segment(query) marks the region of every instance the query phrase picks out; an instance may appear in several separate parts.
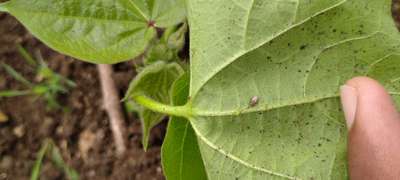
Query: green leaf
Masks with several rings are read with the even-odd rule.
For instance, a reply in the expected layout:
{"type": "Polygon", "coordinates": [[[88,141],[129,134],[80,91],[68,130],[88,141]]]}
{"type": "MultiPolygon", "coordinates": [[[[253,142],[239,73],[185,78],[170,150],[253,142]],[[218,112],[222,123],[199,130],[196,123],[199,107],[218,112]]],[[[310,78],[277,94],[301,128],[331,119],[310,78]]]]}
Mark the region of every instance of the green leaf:
{"type": "MultiPolygon", "coordinates": [[[[142,95],[153,99],[166,104],[170,104],[170,98],[169,98],[171,86],[176,79],[183,74],[183,70],[178,63],[167,63],[160,61],[155,63],[144,68],[135,78],[131,83],[126,95],[125,99],[139,95],[142,95]]],[[[143,136],[142,142],[145,150],[147,148],[149,135],[151,128],[160,123],[164,116],[163,114],[157,113],[144,108],[139,108],[139,115],[142,122],[143,136]]]]}
{"type": "Polygon", "coordinates": [[[188,14],[191,31],[191,69],[190,100],[185,106],[170,106],[158,103],[144,96],[134,97],[139,104],[156,111],[189,118],[198,138],[201,153],[209,179],[348,179],[346,150],[347,131],[340,106],[338,88],[347,80],[355,76],[368,76],[379,80],[392,95],[396,102],[400,103],[400,83],[399,79],[400,37],[391,16],[391,0],[352,0],[342,1],[338,0],[326,1],[320,0],[310,1],[306,0],[292,1],[285,0],[271,1],[229,1],[193,0],[188,2],[188,14]]]}
{"type": "Polygon", "coordinates": [[[23,46],[19,45],[17,45],[17,48],[22,57],[24,58],[29,65],[34,66],[36,65],[36,59],[35,61],[32,57],[23,46]]]}
{"type": "Polygon", "coordinates": [[[43,144],[37,155],[37,158],[34,165],[32,169],[30,180],[38,180],[40,176],[40,172],[42,164],[44,157],[50,146],[50,141],[48,141],[46,140],[43,144]]]}
{"type": "MultiPolygon", "coordinates": [[[[161,154],[164,173],[168,180],[184,180],[188,179],[195,180],[206,180],[207,178],[203,163],[198,146],[196,136],[189,121],[184,118],[172,116],[169,122],[166,135],[164,141],[161,154]]],[[[182,105],[186,103],[189,89],[189,74],[184,74],[174,83],[172,91],[172,105],[182,105]]]]}
{"type": "Polygon", "coordinates": [[[31,172],[31,180],[35,180],[39,179],[40,175],[41,167],[43,163],[43,161],[47,153],[50,153],[51,156],[54,164],[59,168],[63,170],[67,176],[69,180],[79,180],[79,174],[73,169],[67,166],[63,159],[62,158],[61,154],[56,146],[52,140],[48,139],[46,139],[37,155],[37,158],[31,172]]]}
{"type": "Polygon", "coordinates": [[[346,141],[347,133],[338,96],[339,86],[352,77],[362,75],[372,77],[382,82],[398,103],[400,102],[400,60],[400,38],[391,16],[391,0],[330,0],[304,0],[294,1],[286,0],[268,1],[256,0],[252,1],[208,0],[190,0],[188,4],[188,13],[191,30],[191,81],[190,92],[191,100],[185,107],[193,113],[188,116],[197,135],[201,152],[209,179],[347,179],[346,141]],[[255,99],[256,103],[249,103],[255,99]]]}
{"type": "Polygon", "coordinates": [[[156,31],[152,24],[161,27],[177,24],[182,21],[185,16],[184,5],[182,0],[88,0],[83,1],[77,0],[67,0],[63,1],[55,0],[33,0],[29,1],[21,0],[12,0],[6,3],[0,4],[0,8],[6,10],[26,26],[29,31],[50,47],[71,56],[87,61],[95,63],[115,63],[131,59],[143,53],[149,41],[156,36],[156,31]]]}
{"type": "Polygon", "coordinates": [[[14,78],[16,80],[24,84],[24,85],[29,87],[32,86],[32,83],[30,82],[25,78],[17,71],[12,67],[4,63],[1,63],[1,64],[8,74],[14,78]]]}
{"type": "Polygon", "coordinates": [[[79,180],[79,175],[75,170],[71,168],[65,163],[57,146],[53,143],[52,144],[51,151],[51,155],[53,163],[59,168],[62,169],[68,178],[70,180],[79,180]]]}
{"type": "Polygon", "coordinates": [[[24,91],[16,90],[3,90],[5,91],[0,91],[0,97],[13,97],[27,95],[31,94],[33,93],[29,90],[22,90],[24,91]]]}
{"type": "Polygon", "coordinates": [[[347,179],[346,145],[347,133],[339,103],[338,92],[339,86],[352,77],[362,75],[372,77],[381,81],[391,93],[396,101],[400,101],[400,89],[398,73],[399,36],[390,13],[391,1],[372,1],[352,0],[330,4],[322,1],[312,1],[278,4],[257,1],[234,3],[198,0],[189,2],[189,21],[192,27],[191,36],[191,79],[190,100],[185,106],[167,106],[142,96],[134,97],[138,102],[148,108],[173,115],[186,117],[190,120],[199,140],[200,148],[209,179],[347,179]],[[284,17],[278,15],[288,15],[287,24],[261,29],[267,22],[273,24],[276,17],[281,22],[284,17]],[[241,15],[244,10],[248,17],[240,26],[241,15]],[[271,13],[266,17],[272,21],[264,21],[265,12],[271,13]],[[217,14],[216,18],[209,18],[210,14],[217,14]],[[258,32],[253,32],[253,26],[257,26],[258,32]],[[256,13],[258,18],[253,19],[253,13],[256,13]]]}

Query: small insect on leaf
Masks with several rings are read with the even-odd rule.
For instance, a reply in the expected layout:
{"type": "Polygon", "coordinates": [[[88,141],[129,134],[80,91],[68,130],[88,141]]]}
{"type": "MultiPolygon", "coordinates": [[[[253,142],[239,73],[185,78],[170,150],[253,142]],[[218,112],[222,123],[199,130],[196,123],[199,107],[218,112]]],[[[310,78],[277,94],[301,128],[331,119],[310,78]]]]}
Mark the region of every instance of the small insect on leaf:
{"type": "Polygon", "coordinates": [[[259,102],[259,97],[258,96],[254,96],[250,99],[249,106],[250,107],[255,107],[259,102]]]}

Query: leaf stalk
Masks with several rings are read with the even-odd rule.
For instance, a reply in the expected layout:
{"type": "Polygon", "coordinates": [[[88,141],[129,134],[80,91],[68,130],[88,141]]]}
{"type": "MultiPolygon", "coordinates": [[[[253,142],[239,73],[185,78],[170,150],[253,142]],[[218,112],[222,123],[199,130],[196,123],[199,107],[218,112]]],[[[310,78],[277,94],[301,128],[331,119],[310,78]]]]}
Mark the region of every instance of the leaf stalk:
{"type": "Polygon", "coordinates": [[[184,117],[188,119],[192,116],[192,113],[190,109],[188,104],[187,104],[183,106],[174,106],[163,104],[152,99],[144,95],[135,95],[137,96],[133,96],[134,101],[143,106],[153,111],[179,117],[184,117]]]}

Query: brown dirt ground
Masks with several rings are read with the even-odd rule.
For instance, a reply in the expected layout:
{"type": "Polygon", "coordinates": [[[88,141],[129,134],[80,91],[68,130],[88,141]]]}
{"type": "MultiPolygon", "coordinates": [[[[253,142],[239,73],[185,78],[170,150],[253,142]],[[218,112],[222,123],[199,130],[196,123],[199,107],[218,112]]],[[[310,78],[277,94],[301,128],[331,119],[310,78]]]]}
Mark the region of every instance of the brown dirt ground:
{"type": "MultiPolygon", "coordinates": [[[[0,110],[9,117],[8,121],[0,124],[0,180],[7,179],[17,180],[22,179],[29,179],[30,172],[41,144],[46,138],[52,138],[61,150],[63,156],[67,163],[78,171],[82,179],[116,179],[120,180],[129,179],[148,180],[153,179],[157,180],[164,179],[160,164],[160,147],[165,131],[165,122],[154,129],[150,141],[151,147],[146,154],[142,149],[140,141],[141,137],[141,129],[139,120],[132,115],[126,115],[128,152],[121,158],[115,157],[115,148],[109,126],[108,118],[102,107],[102,99],[96,66],[88,63],[82,62],[60,54],[48,48],[28,33],[22,25],[9,15],[0,13],[0,61],[10,65],[30,80],[35,81],[33,69],[28,66],[16,50],[16,45],[20,43],[32,53],[37,50],[41,51],[45,60],[52,69],[71,79],[77,83],[77,87],[71,90],[69,94],[59,97],[59,101],[67,110],[46,111],[46,103],[28,96],[0,99],[0,110]],[[79,146],[80,142],[88,145],[88,152],[83,151],[79,146]]],[[[122,95],[127,88],[129,81],[134,77],[135,73],[132,62],[114,65],[115,74],[114,78],[122,95]]],[[[41,179],[64,179],[64,174],[53,166],[50,161],[46,160],[42,168],[41,179]]],[[[0,68],[0,90],[9,89],[23,89],[22,85],[13,79],[0,68]]]]}

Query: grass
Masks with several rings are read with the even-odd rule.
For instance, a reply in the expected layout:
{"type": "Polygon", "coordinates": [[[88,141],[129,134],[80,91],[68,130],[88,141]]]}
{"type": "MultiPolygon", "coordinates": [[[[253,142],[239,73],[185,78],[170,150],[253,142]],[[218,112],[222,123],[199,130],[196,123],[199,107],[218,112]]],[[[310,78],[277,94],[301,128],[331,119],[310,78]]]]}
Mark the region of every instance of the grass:
{"type": "Polygon", "coordinates": [[[63,107],[57,102],[57,96],[61,94],[66,94],[70,88],[77,86],[74,82],[66,78],[50,69],[41,56],[39,52],[35,60],[22,46],[18,45],[18,50],[21,55],[30,67],[34,68],[36,75],[40,81],[38,82],[31,82],[21,75],[20,73],[10,66],[2,62],[1,65],[8,74],[26,87],[22,90],[4,90],[0,91],[0,97],[12,97],[28,95],[32,95],[43,98],[46,101],[48,109],[55,109],[63,107]]]}
{"type": "Polygon", "coordinates": [[[37,154],[37,157],[31,172],[31,175],[30,180],[37,180],[39,179],[42,165],[46,156],[47,155],[55,166],[59,169],[63,171],[66,177],[71,180],[79,180],[79,174],[73,169],[68,166],[63,159],[60,152],[58,148],[52,140],[48,139],[47,140],[46,139],[42,145],[42,146],[37,154]]]}

